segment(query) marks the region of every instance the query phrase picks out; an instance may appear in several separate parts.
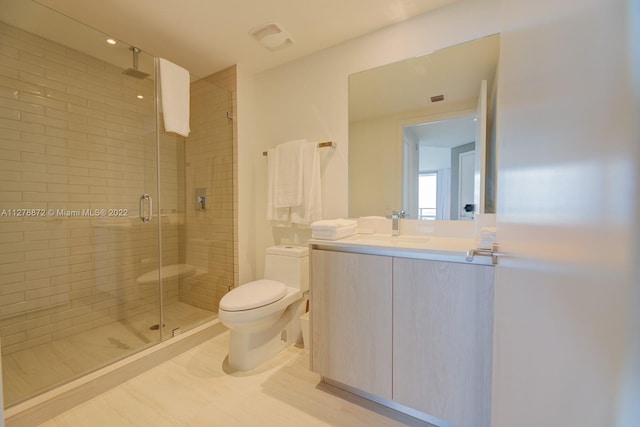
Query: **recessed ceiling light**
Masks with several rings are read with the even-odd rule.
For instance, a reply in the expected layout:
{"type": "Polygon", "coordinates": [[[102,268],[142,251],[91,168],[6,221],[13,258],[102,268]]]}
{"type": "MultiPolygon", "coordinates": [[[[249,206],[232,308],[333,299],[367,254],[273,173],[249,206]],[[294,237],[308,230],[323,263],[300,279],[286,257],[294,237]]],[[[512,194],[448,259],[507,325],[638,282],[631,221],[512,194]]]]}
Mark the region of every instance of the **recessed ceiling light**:
{"type": "Polygon", "coordinates": [[[109,44],[113,45],[117,44],[117,41],[115,39],[109,38],[105,41],[109,44]]]}
{"type": "Polygon", "coordinates": [[[140,94],[136,96],[138,97],[136,98],[140,99],[144,99],[144,96],[140,94]]]}
{"type": "Polygon", "coordinates": [[[287,31],[277,24],[273,23],[269,23],[254,28],[249,33],[260,45],[269,50],[274,51],[281,49],[293,44],[293,41],[287,31]]]}

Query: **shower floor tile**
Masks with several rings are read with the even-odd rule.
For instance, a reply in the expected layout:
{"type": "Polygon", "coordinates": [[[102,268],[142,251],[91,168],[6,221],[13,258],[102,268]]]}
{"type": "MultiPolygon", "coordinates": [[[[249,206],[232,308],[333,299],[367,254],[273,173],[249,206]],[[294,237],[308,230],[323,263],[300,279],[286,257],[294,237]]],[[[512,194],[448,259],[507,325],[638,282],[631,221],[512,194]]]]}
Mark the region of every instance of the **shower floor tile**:
{"type": "MultiPolygon", "coordinates": [[[[87,331],[60,339],[28,349],[2,356],[2,363],[5,407],[12,405],[82,375],[146,348],[158,342],[160,338],[159,330],[149,329],[154,325],[158,325],[157,312],[141,314],[133,318],[109,323],[87,331]]],[[[164,313],[164,328],[165,338],[170,337],[173,329],[177,328],[194,327],[217,317],[217,314],[180,302],[176,302],[165,306],[164,313]]]]}

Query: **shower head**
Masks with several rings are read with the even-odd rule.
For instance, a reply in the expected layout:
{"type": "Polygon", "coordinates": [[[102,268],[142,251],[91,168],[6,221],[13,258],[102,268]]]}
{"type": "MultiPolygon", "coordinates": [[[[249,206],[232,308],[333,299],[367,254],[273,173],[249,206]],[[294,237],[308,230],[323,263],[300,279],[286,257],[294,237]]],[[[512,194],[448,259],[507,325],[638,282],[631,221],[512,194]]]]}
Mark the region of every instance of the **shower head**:
{"type": "Polygon", "coordinates": [[[129,68],[123,71],[123,74],[132,77],[139,79],[144,79],[150,75],[150,74],[143,72],[138,70],[138,55],[141,51],[139,48],[131,46],[130,49],[133,53],[133,68],[129,68]]]}

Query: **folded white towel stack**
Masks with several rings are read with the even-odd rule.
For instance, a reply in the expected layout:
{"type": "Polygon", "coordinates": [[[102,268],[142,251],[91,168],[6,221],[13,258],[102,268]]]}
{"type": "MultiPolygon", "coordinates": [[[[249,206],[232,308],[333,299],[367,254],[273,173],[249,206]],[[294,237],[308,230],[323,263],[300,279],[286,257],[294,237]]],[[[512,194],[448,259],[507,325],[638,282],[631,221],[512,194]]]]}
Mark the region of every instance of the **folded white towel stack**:
{"type": "Polygon", "coordinates": [[[338,219],[316,221],[311,224],[312,238],[316,239],[333,240],[341,239],[356,234],[357,228],[357,220],[344,219],[340,218],[338,219]]]}
{"type": "Polygon", "coordinates": [[[477,245],[479,249],[491,249],[493,245],[496,241],[496,227],[483,227],[480,229],[480,233],[478,241],[478,245],[477,245]]]}

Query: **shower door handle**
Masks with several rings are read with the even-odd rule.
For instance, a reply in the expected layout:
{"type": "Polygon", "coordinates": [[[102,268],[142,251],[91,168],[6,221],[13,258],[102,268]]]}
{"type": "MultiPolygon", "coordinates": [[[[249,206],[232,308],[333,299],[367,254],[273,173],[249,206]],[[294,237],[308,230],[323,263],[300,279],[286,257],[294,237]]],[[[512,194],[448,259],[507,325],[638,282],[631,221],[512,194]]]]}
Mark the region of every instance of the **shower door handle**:
{"type": "Polygon", "coordinates": [[[150,195],[145,193],[140,197],[139,202],[139,217],[144,224],[150,221],[152,217],[153,205],[152,199],[150,195]],[[145,214],[145,205],[148,205],[148,214],[145,214]]]}

